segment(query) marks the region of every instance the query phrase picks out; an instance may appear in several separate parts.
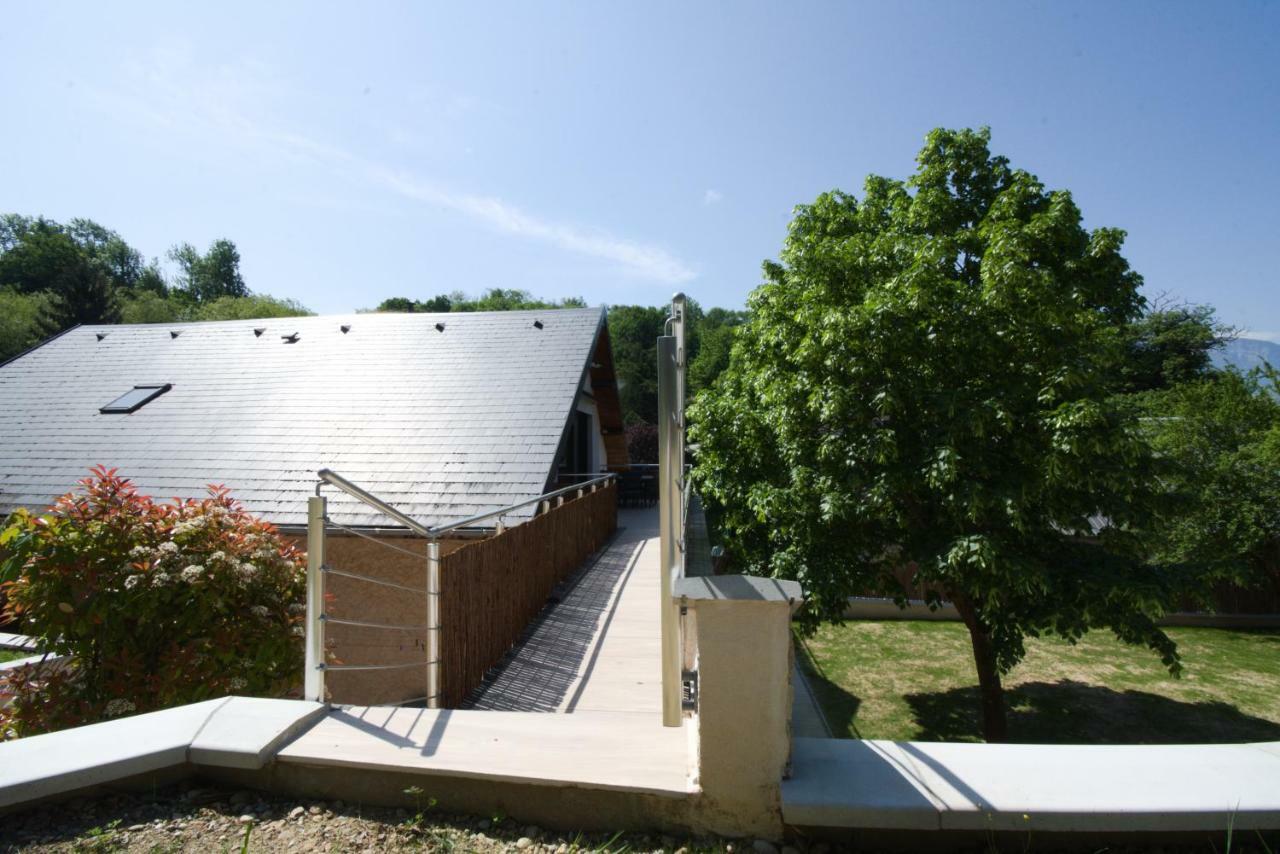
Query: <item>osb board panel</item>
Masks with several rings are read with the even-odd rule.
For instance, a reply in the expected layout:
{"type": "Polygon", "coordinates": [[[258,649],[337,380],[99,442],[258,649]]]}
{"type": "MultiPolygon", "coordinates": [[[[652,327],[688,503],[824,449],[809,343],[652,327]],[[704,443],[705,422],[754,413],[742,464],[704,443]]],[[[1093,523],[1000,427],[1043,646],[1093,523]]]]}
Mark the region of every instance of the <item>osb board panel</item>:
{"type": "MultiPolygon", "coordinates": [[[[375,542],[362,537],[331,535],[326,537],[325,563],[339,570],[368,576],[424,591],[419,594],[332,574],[326,574],[327,613],[334,617],[393,625],[425,626],[427,602],[425,593],[427,540],[417,538],[381,537],[375,542]]],[[[424,629],[404,630],[373,629],[328,623],[326,627],[326,642],[332,664],[406,664],[416,662],[423,666],[381,671],[336,671],[326,674],[326,688],[332,703],[371,705],[396,703],[426,695],[426,633],[424,629]]],[[[468,540],[442,540],[441,555],[449,554],[466,544],[468,540]]]]}

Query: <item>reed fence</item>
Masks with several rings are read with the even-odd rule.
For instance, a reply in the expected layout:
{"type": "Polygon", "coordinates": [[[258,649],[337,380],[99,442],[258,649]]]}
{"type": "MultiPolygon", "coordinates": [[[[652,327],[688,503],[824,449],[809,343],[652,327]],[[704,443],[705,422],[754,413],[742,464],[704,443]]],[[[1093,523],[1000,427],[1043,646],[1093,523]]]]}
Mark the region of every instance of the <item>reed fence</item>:
{"type": "Polygon", "coordinates": [[[442,708],[456,708],[483,680],[487,672],[501,660],[544,606],[555,587],[605,544],[617,525],[617,482],[611,482],[492,537],[465,545],[440,559],[440,688],[442,708]]]}

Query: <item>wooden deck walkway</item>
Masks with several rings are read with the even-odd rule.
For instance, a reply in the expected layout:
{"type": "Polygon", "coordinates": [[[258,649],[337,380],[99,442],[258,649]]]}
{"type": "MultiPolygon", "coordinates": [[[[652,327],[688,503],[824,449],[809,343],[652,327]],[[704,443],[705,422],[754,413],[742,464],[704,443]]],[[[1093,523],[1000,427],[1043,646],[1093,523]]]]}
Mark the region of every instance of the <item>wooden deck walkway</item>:
{"type": "Polygon", "coordinates": [[[554,594],[555,602],[529,626],[513,653],[469,699],[463,708],[477,710],[569,713],[587,711],[661,713],[658,509],[620,509],[618,534],[594,561],[565,582],[554,594]]]}

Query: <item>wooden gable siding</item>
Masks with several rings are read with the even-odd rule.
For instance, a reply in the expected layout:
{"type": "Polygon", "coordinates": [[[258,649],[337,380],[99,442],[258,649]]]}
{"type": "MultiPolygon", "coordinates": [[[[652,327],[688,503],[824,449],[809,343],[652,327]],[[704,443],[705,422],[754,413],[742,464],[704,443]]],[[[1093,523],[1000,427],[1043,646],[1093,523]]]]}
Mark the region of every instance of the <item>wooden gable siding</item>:
{"type": "Polygon", "coordinates": [[[607,324],[600,331],[590,368],[590,378],[606,453],[606,463],[609,470],[615,471],[629,469],[629,458],[621,406],[607,324]]]}

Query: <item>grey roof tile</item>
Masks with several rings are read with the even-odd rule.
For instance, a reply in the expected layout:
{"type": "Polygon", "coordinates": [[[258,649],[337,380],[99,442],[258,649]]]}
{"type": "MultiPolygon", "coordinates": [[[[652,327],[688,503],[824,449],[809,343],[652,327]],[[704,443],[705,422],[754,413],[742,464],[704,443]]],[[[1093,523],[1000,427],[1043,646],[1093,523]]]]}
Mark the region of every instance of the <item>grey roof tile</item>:
{"type": "MultiPolygon", "coordinates": [[[[106,327],[110,334],[99,342],[95,333],[105,327],[79,327],[0,368],[0,514],[21,506],[45,506],[98,464],[117,467],[143,491],[161,498],[202,496],[207,483],[225,483],[252,511],[278,524],[303,524],[317,469],[330,467],[393,504],[417,508],[424,523],[434,526],[538,495],[548,475],[603,315],[600,308],[556,311],[410,315],[391,314],[106,327]],[[171,382],[174,388],[129,415],[101,415],[98,409],[137,384],[171,382]],[[298,331],[298,343],[283,344],[280,335],[298,331]],[[438,319],[447,322],[444,334],[434,330],[438,319]]],[[[332,517],[341,524],[387,526],[392,522],[359,502],[329,490],[332,517]]]]}

